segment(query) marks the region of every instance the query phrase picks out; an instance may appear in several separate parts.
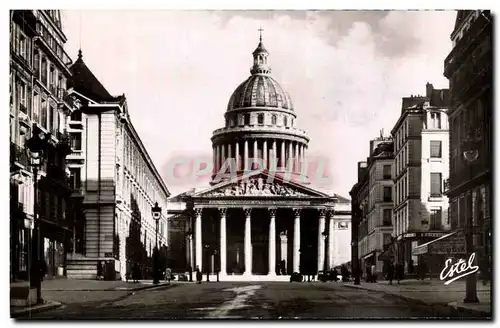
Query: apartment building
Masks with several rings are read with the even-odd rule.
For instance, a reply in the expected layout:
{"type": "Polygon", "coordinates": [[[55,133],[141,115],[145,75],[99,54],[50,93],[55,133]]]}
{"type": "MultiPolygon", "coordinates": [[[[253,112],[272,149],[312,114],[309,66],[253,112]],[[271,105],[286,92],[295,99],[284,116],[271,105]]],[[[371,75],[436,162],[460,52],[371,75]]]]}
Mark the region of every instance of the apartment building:
{"type": "Polygon", "coordinates": [[[10,109],[10,221],[11,251],[11,280],[28,279],[28,275],[31,252],[30,243],[34,226],[34,180],[38,180],[37,195],[37,220],[40,230],[40,240],[41,258],[47,266],[46,279],[65,275],[65,255],[68,249],[72,228],[72,208],[68,195],[70,191],[67,181],[65,157],[70,151],[67,136],[67,118],[75,108],[67,96],[67,82],[71,75],[68,66],[72,62],[64,50],[66,38],[62,29],[60,13],[56,10],[10,10],[10,69],[9,73],[10,109]],[[44,162],[38,171],[37,177],[33,176],[33,172],[28,155],[27,142],[32,136],[43,134],[48,143],[43,155],[44,162]]]}
{"type": "Polygon", "coordinates": [[[360,268],[364,273],[366,268],[375,265],[377,274],[380,278],[386,274],[388,262],[392,259],[380,257],[391,246],[393,228],[392,223],[393,191],[392,170],[393,162],[393,140],[389,137],[384,137],[381,132],[381,136],[370,141],[370,155],[365,162],[358,162],[358,181],[351,190],[352,201],[356,203],[360,210],[353,214],[353,224],[358,224],[357,234],[351,242],[358,243],[358,260],[362,263],[360,268]]]}
{"type": "Polygon", "coordinates": [[[444,180],[448,178],[449,173],[448,146],[449,135],[448,116],[448,89],[434,89],[431,83],[427,83],[425,96],[416,95],[402,98],[401,115],[391,131],[394,141],[394,177],[395,195],[393,212],[394,218],[394,235],[396,239],[396,257],[399,262],[404,263],[405,273],[411,275],[416,273],[420,261],[424,262],[427,269],[434,273],[440,272],[445,258],[444,252],[417,255],[412,252],[413,248],[444,235],[451,227],[448,215],[448,200],[444,193],[444,180]]]}
{"type": "Polygon", "coordinates": [[[74,247],[73,253],[68,255],[68,276],[75,278],[96,278],[98,261],[102,264],[108,279],[126,279],[127,274],[135,264],[140,266],[143,278],[150,278],[152,273],[152,256],[156,241],[156,223],[152,215],[152,208],[157,201],[162,210],[162,215],[158,224],[158,245],[161,252],[166,252],[168,247],[167,202],[170,193],[146,150],[131,121],[128,111],[125,95],[115,97],[110,94],[83,61],[83,55],[80,50],[77,61],[70,68],[73,75],[70,84],[75,101],[78,105],[78,110],[74,112],[69,123],[72,144],[74,149],[68,158],[74,189],[79,191],[72,196],[80,199],[76,216],[74,247]]]}
{"type": "Polygon", "coordinates": [[[472,225],[476,232],[473,237],[472,243],[481,272],[491,275],[491,255],[492,244],[491,229],[492,203],[492,168],[493,90],[492,86],[493,58],[492,34],[493,30],[493,17],[489,10],[458,10],[455,25],[450,37],[454,45],[444,64],[444,74],[449,80],[450,86],[451,104],[449,112],[450,128],[449,158],[450,162],[450,177],[447,185],[447,195],[450,200],[452,230],[465,228],[468,218],[472,218],[472,225]]]}

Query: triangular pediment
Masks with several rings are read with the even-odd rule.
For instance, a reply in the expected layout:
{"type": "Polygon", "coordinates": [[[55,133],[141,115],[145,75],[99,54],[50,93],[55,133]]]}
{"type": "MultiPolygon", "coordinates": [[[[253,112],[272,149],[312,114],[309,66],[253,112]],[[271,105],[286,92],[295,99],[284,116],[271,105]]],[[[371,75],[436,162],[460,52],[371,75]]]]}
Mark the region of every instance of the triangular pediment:
{"type": "Polygon", "coordinates": [[[326,198],[335,198],[335,197],[292,181],[288,181],[284,178],[279,176],[273,176],[265,171],[263,172],[251,173],[235,177],[228,181],[224,181],[215,185],[208,189],[192,195],[192,197],[280,197],[303,197],[326,198]]]}

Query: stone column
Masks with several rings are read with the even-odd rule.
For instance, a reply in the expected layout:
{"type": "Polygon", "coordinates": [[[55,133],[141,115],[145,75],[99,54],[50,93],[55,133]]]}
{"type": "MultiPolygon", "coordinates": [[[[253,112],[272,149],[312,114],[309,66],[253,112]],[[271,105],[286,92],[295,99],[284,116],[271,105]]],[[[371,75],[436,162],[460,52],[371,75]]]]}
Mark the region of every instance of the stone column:
{"type": "MultiPolygon", "coordinates": [[[[253,158],[252,163],[254,163],[254,164],[251,165],[258,165],[253,161],[257,158],[258,158],[258,148],[257,139],[255,139],[253,145],[253,158]]],[[[253,169],[252,167],[249,169],[253,169]]]]}
{"type": "Polygon", "coordinates": [[[248,170],[248,140],[245,140],[244,143],[244,153],[243,166],[243,170],[248,170]]]}
{"type": "Polygon", "coordinates": [[[227,275],[227,269],[226,258],[227,254],[226,243],[227,240],[226,235],[226,217],[227,209],[225,208],[219,208],[220,222],[220,272],[221,276],[223,276],[227,275]]]}
{"type": "Polygon", "coordinates": [[[225,160],[226,157],[225,156],[225,144],[221,145],[222,150],[221,155],[221,162],[220,166],[221,168],[224,164],[225,160]]]}
{"type": "Polygon", "coordinates": [[[239,171],[240,169],[240,157],[239,142],[237,141],[235,145],[235,152],[236,166],[236,170],[239,171]]]}
{"type": "Polygon", "coordinates": [[[251,275],[252,273],[252,258],[251,249],[252,245],[251,240],[251,208],[246,208],[244,209],[245,217],[245,225],[244,246],[245,266],[245,270],[244,275],[251,275]]]}
{"type": "Polygon", "coordinates": [[[272,145],[273,153],[273,166],[272,168],[275,172],[278,164],[277,159],[277,142],[275,138],[273,141],[273,147],[272,145]]]}
{"type": "Polygon", "coordinates": [[[217,165],[216,169],[217,167],[217,173],[220,169],[221,165],[221,147],[219,144],[217,147],[217,165]]]}
{"type": "Polygon", "coordinates": [[[191,235],[187,238],[189,238],[189,265],[190,265],[193,270],[194,268],[194,260],[193,243],[193,235],[191,235]]]}
{"type": "Polygon", "coordinates": [[[295,144],[294,162],[294,172],[299,172],[299,165],[300,161],[299,150],[299,145],[297,141],[295,144]]]}
{"type": "Polygon", "coordinates": [[[280,238],[281,256],[281,260],[284,260],[285,262],[286,268],[285,266],[285,271],[287,271],[288,263],[287,255],[288,251],[288,240],[286,232],[284,232],[280,234],[280,238]]]}
{"type": "Polygon", "coordinates": [[[334,265],[334,247],[335,235],[334,216],[334,212],[335,211],[331,210],[328,213],[329,217],[329,221],[328,246],[328,255],[329,259],[328,264],[329,268],[332,268],[334,265]]]}
{"type": "Polygon", "coordinates": [[[268,153],[267,144],[267,140],[264,140],[263,143],[263,167],[264,169],[268,169],[268,153]]]}
{"type": "Polygon", "coordinates": [[[281,151],[280,162],[281,168],[284,168],[286,166],[285,153],[285,149],[286,145],[285,144],[285,140],[282,140],[281,145],[281,151]]]}
{"type": "Polygon", "coordinates": [[[214,172],[216,172],[217,165],[216,160],[217,160],[216,151],[216,146],[213,146],[213,164],[214,172]]]}
{"type": "Polygon", "coordinates": [[[298,208],[293,210],[294,212],[294,223],[293,256],[293,271],[296,272],[300,272],[300,220],[300,216],[301,210],[302,209],[298,208]]]}
{"type": "Polygon", "coordinates": [[[293,172],[293,148],[292,141],[288,141],[288,149],[287,166],[288,166],[287,169],[288,171],[293,172]]]}
{"type": "Polygon", "coordinates": [[[203,252],[202,243],[202,209],[200,208],[195,208],[195,230],[196,252],[196,266],[200,269],[198,270],[202,271],[202,250],[203,252]]]}
{"type": "Polygon", "coordinates": [[[269,208],[270,221],[269,230],[269,271],[268,275],[272,276],[276,275],[276,224],[275,220],[276,212],[276,208],[269,208]]]}
{"type": "Polygon", "coordinates": [[[227,158],[232,158],[232,149],[231,144],[228,144],[228,154],[227,158]]]}
{"type": "Polygon", "coordinates": [[[326,210],[324,209],[319,209],[319,218],[318,239],[318,271],[323,270],[325,257],[325,246],[323,237],[323,233],[325,230],[325,218],[326,210]]]}

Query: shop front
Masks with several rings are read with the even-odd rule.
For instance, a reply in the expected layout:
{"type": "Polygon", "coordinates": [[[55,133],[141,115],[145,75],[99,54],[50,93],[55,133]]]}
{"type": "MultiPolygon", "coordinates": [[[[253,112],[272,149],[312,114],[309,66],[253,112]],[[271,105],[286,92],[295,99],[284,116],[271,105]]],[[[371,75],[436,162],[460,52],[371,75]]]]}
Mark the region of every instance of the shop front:
{"type": "Polygon", "coordinates": [[[68,244],[71,232],[61,226],[57,226],[48,222],[44,222],[41,226],[42,239],[41,243],[43,260],[42,264],[44,267],[45,274],[44,279],[52,279],[66,276],[66,257],[67,249],[66,245],[68,244]]]}

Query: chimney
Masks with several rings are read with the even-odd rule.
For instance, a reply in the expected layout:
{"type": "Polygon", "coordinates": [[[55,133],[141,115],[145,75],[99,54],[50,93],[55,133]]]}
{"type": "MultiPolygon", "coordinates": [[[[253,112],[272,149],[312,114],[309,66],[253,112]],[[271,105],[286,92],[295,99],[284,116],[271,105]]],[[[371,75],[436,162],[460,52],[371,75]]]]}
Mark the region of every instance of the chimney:
{"type": "Polygon", "coordinates": [[[432,92],[434,89],[433,85],[431,83],[427,82],[426,85],[426,96],[427,98],[431,98],[432,94],[432,92]]]}

